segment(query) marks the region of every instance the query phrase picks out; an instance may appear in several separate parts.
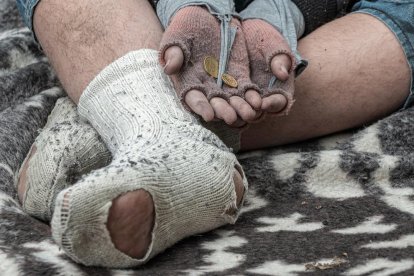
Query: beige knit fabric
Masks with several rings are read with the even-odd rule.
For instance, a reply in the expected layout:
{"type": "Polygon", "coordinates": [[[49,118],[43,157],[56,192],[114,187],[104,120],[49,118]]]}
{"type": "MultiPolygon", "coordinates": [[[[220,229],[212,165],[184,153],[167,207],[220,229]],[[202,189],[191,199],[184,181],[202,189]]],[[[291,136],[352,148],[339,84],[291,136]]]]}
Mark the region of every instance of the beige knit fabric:
{"type": "Polygon", "coordinates": [[[100,167],[107,165],[111,161],[111,156],[105,145],[96,132],[87,122],[81,120],[76,107],[72,101],[66,97],[58,100],[55,107],[49,117],[46,125],[33,144],[37,149],[30,159],[26,173],[27,177],[26,190],[22,204],[23,208],[27,213],[40,219],[49,222],[52,216],[55,200],[58,193],[65,188],[71,185],[82,175],[100,167]]]}
{"type": "MultiPolygon", "coordinates": [[[[236,208],[236,196],[233,180],[234,168],[240,166],[235,156],[216,135],[201,126],[199,122],[182,107],[168,79],[158,64],[157,52],[153,50],[140,50],[128,54],[108,66],[93,80],[82,95],[79,105],[79,113],[89,121],[101,136],[113,155],[113,160],[107,167],[94,171],[72,186],[62,191],[56,199],[56,206],[52,221],[52,233],[55,240],[73,259],[86,265],[94,265],[112,267],[132,267],[143,263],[183,238],[198,233],[205,232],[228,223],[234,223],[239,213],[227,215],[228,211],[236,208]],[[143,188],[150,193],[154,202],[156,215],[152,236],[152,242],[145,257],[139,260],[132,258],[115,249],[105,225],[112,200],[123,193],[143,188]]],[[[246,191],[247,183],[243,174],[246,191]]]]}

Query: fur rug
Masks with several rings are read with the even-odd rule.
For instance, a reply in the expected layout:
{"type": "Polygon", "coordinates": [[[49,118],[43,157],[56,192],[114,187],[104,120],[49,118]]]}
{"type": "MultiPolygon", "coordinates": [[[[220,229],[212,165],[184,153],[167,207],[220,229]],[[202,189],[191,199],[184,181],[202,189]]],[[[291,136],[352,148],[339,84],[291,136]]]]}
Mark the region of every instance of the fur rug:
{"type": "Polygon", "coordinates": [[[247,202],[240,219],[236,225],[224,227],[213,232],[186,239],[157,257],[144,266],[133,270],[113,270],[85,267],[72,262],[55,244],[51,238],[49,226],[25,214],[21,209],[17,199],[14,184],[20,166],[34,139],[44,124],[57,99],[64,95],[46,60],[33,41],[30,32],[22,26],[13,0],[0,0],[0,259],[0,275],[398,275],[414,275],[414,108],[393,115],[362,130],[333,136],[298,145],[248,153],[240,156],[251,186],[247,202]]]}

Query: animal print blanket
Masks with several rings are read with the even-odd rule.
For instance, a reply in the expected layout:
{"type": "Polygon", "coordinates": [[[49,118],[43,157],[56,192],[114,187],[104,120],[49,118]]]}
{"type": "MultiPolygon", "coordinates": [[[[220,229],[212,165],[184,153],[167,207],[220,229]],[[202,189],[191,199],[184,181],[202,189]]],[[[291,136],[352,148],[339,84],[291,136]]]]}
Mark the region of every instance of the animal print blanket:
{"type": "Polygon", "coordinates": [[[155,258],[146,265],[134,270],[112,270],[82,266],[72,262],[52,240],[49,225],[30,217],[23,212],[16,197],[15,181],[21,164],[39,130],[44,124],[57,99],[63,95],[56,78],[46,59],[36,46],[29,31],[22,25],[13,0],[0,0],[0,275],[398,275],[414,275],[414,108],[393,115],[366,128],[301,144],[239,155],[246,171],[251,187],[243,214],[236,225],[230,225],[209,233],[188,238],[155,258]]]}

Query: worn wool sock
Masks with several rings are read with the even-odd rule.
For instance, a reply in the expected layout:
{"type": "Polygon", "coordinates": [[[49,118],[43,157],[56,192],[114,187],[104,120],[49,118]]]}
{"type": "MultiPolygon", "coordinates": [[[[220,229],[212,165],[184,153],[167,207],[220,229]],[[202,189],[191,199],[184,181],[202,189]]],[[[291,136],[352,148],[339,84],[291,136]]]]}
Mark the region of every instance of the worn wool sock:
{"type": "Polygon", "coordinates": [[[81,97],[78,108],[80,114],[90,121],[107,145],[113,156],[113,160],[107,167],[94,171],[58,195],[52,222],[52,231],[54,239],[73,259],[86,265],[94,265],[110,267],[129,267],[141,264],[181,239],[190,235],[207,231],[227,223],[234,223],[238,215],[233,177],[234,169],[238,169],[242,173],[246,192],[247,183],[236,157],[227,148],[216,135],[201,126],[197,120],[183,109],[175,94],[167,77],[158,63],[158,52],[153,50],[140,50],[128,54],[109,65],[91,82],[81,97]],[[151,244],[144,258],[134,259],[117,250],[112,243],[106,224],[112,201],[125,192],[143,189],[150,193],[156,212],[151,244]]]}
{"type": "Polygon", "coordinates": [[[65,97],[58,100],[55,107],[49,116],[47,124],[36,139],[33,145],[36,147],[36,151],[32,156],[28,155],[26,159],[30,158],[27,168],[26,175],[26,190],[22,204],[24,210],[31,215],[45,221],[50,221],[52,216],[56,197],[59,192],[71,185],[78,180],[80,176],[93,170],[107,165],[111,159],[111,155],[105,145],[91,125],[80,119],[76,106],[69,98],[65,97]]]}

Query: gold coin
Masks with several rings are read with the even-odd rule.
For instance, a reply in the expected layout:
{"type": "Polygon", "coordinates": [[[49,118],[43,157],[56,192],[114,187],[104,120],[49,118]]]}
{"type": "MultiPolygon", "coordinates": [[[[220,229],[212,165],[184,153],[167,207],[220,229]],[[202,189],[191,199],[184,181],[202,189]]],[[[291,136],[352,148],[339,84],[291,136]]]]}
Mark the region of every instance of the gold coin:
{"type": "Polygon", "coordinates": [[[211,76],[215,78],[217,78],[218,77],[219,63],[214,57],[208,56],[204,58],[204,70],[211,76]]]}
{"type": "Polygon", "coordinates": [[[222,79],[224,83],[233,88],[237,88],[238,87],[238,83],[236,79],[230,75],[226,73],[225,73],[222,75],[222,79]]]}

